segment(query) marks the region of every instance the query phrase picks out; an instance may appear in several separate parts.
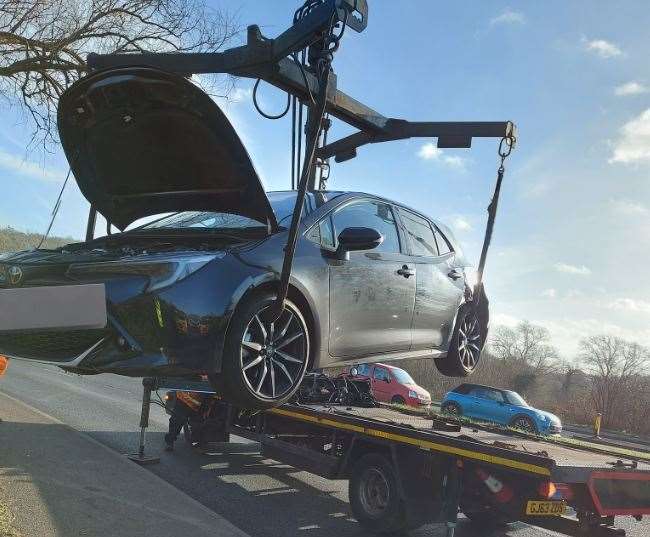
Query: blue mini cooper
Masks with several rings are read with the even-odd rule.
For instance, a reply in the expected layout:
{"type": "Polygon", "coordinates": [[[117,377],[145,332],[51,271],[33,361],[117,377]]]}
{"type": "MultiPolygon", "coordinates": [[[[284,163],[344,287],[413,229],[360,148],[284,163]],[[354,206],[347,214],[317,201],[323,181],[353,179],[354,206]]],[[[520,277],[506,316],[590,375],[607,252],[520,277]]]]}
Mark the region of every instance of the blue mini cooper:
{"type": "Polygon", "coordinates": [[[450,414],[491,422],[520,429],[531,433],[544,435],[559,434],[562,430],[561,420],[553,414],[531,407],[517,392],[481,385],[464,383],[446,394],[443,399],[441,406],[443,412],[450,414]]]}

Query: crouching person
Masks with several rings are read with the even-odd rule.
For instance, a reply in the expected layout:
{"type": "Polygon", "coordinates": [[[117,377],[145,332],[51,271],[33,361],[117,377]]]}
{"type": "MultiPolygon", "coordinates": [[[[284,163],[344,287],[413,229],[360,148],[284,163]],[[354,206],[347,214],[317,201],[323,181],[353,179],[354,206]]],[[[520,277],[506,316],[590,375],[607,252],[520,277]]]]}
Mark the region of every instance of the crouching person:
{"type": "MultiPolygon", "coordinates": [[[[177,391],[175,394],[174,402],[170,409],[169,427],[168,432],[165,436],[166,451],[172,451],[176,440],[181,431],[187,425],[192,421],[200,418],[205,395],[200,393],[195,392],[177,391]]],[[[189,432],[189,425],[186,430],[189,432]]]]}

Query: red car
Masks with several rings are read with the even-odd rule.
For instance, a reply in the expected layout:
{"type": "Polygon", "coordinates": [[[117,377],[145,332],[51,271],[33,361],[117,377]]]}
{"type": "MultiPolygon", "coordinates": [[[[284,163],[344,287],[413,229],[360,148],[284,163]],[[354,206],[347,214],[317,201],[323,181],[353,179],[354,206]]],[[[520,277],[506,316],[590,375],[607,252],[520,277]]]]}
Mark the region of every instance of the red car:
{"type": "Polygon", "coordinates": [[[361,364],[350,368],[347,374],[354,379],[369,379],[374,397],[379,401],[418,407],[431,405],[431,397],[429,392],[417,384],[405,370],[394,366],[380,363],[373,364],[361,364]]]}

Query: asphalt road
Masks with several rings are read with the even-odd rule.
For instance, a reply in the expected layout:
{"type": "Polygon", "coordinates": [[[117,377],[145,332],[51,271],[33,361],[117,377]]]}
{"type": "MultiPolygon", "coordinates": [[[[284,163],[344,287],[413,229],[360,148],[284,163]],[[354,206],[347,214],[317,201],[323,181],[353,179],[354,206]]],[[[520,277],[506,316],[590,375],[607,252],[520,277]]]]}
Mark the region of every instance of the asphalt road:
{"type": "MultiPolygon", "coordinates": [[[[352,519],[347,501],[347,482],[326,480],[261,457],[255,443],[236,438],[227,453],[200,454],[180,441],[174,453],[162,452],[164,432],[168,423],[163,409],[153,406],[148,437],[148,451],[161,454],[161,464],[148,467],[154,473],[254,537],[290,537],[302,535],[317,537],[361,537],[368,534],[352,519]]],[[[108,375],[82,377],[66,373],[54,367],[12,361],[5,376],[0,379],[0,391],[19,399],[87,434],[120,453],[134,452],[137,448],[141,393],[141,380],[108,375]]],[[[519,523],[491,532],[460,519],[456,537],[539,537],[557,534],[519,523]]],[[[628,530],[628,537],[647,537],[650,533],[650,519],[639,523],[623,517],[617,525],[628,530]]],[[[443,537],[443,526],[431,525],[410,533],[414,537],[443,537]]]]}

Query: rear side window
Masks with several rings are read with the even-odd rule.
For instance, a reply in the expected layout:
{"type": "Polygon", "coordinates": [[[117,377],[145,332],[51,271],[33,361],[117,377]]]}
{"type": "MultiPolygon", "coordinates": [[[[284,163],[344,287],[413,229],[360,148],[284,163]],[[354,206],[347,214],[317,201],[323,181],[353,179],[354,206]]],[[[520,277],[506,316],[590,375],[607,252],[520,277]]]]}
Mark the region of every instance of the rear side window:
{"type": "Polygon", "coordinates": [[[360,375],[366,376],[370,376],[371,370],[371,369],[370,365],[366,364],[361,364],[357,366],[357,374],[360,375]]]}
{"type": "Polygon", "coordinates": [[[423,256],[434,257],[439,255],[434,232],[429,222],[425,219],[415,214],[400,208],[400,215],[408,238],[411,254],[415,256],[423,256]]]}
{"type": "Polygon", "coordinates": [[[449,253],[454,252],[449,242],[445,236],[436,228],[436,237],[439,251],[440,255],[445,255],[449,253]]]}
{"type": "Polygon", "coordinates": [[[389,374],[387,370],[383,368],[379,367],[375,367],[374,375],[373,375],[375,380],[388,380],[389,378],[389,374]]]}
{"type": "Polygon", "coordinates": [[[392,208],[387,204],[381,202],[367,201],[362,201],[350,204],[335,212],[333,216],[333,221],[337,236],[345,229],[349,227],[367,227],[372,228],[379,232],[384,238],[383,242],[376,248],[371,251],[375,252],[396,253],[400,253],[400,245],[396,222],[392,208]]]}

